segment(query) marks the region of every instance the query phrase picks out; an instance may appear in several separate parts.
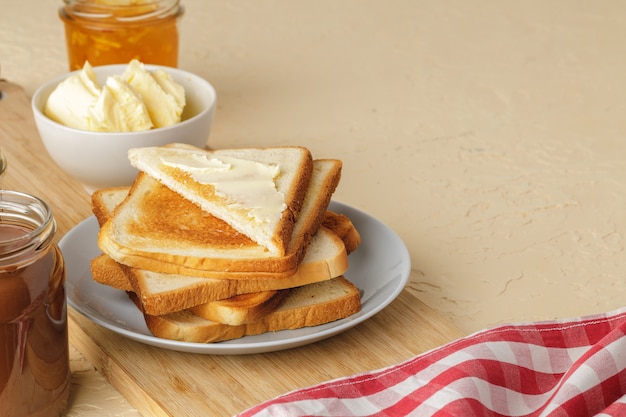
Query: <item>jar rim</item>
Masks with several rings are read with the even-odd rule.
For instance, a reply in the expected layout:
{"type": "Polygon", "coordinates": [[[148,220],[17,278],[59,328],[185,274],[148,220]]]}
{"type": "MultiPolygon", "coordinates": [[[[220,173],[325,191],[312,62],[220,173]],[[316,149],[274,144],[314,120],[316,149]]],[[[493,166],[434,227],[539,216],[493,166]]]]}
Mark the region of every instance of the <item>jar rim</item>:
{"type": "Polygon", "coordinates": [[[168,17],[173,15],[178,16],[183,13],[183,9],[180,4],[180,0],[147,0],[143,2],[129,2],[129,4],[108,4],[91,0],[63,0],[65,5],[59,11],[62,17],[72,18],[72,17],[85,19],[100,20],[115,20],[129,22],[168,17]]]}
{"type": "Polygon", "coordinates": [[[24,233],[18,236],[5,238],[0,237],[0,265],[13,264],[19,259],[23,258],[25,254],[36,254],[50,245],[56,231],[56,223],[49,205],[38,197],[23,192],[11,190],[0,190],[0,222],[24,227],[24,233]]]}

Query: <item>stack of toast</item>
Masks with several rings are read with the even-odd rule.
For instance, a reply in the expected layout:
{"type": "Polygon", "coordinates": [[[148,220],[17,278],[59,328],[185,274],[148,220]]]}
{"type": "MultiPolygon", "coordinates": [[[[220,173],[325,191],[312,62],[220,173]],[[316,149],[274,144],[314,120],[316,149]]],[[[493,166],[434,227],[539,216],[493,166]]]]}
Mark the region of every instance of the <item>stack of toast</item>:
{"type": "Polygon", "coordinates": [[[359,290],[343,276],[348,267],[348,255],[360,245],[360,235],[348,217],[328,210],[331,197],[340,182],[342,163],[334,159],[313,159],[309,149],[301,147],[247,148],[209,151],[180,143],[166,146],[134,149],[129,152],[129,160],[140,171],[132,186],[97,190],[92,196],[92,209],[99,223],[98,245],[103,253],[90,262],[94,281],[126,291],[143,314],[149,330],[157,337],[189,342],[208,343],[268,332],[325,324],[354,314],[361,309],[359,290]]]}

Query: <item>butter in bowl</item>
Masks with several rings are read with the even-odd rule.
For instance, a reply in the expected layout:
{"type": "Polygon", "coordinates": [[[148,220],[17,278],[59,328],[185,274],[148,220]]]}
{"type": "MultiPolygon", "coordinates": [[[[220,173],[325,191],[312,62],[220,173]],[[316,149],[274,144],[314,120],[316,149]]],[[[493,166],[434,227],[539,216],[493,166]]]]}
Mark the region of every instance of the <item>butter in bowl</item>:
{"type": "Polygon", "coordinates": [[[131,184],[137,175],[137,169],[130,165],[127,154],[129,149],[150,146],[161,146],[174,142],[203,147],[207,145],[216,107],[216,93],[214,87],[202,77],[180,69],[153,65],[145,65],[132,60],[129,64],[97,66],[91,67],[87,62],[82,69],[51,80],[43,85],[35,92],[31,103],[36,124],[43,144],[53,160],[67,173],[79,181],[90,193],[97,189],[114,186],[126,186],[131,184]]]}

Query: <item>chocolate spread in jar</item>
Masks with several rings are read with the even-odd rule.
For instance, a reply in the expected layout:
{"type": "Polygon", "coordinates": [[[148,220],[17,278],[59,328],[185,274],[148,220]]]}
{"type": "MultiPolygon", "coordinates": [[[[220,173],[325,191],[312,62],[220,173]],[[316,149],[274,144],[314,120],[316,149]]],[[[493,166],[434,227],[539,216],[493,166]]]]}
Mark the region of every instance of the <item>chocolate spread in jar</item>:
{"type": "MultiPolygon", "coordinates": [[[[42,252],[39,247],[20,256],[17,267],[0,266],[0,416],[57,417],[65,408],[69,394],[70,378],[66,302],[64,290],[64,262],[60,251],[54,243],[42,252]]],[[[0,242],[28,233],[28,228],[0,222],[0,242]]]]}

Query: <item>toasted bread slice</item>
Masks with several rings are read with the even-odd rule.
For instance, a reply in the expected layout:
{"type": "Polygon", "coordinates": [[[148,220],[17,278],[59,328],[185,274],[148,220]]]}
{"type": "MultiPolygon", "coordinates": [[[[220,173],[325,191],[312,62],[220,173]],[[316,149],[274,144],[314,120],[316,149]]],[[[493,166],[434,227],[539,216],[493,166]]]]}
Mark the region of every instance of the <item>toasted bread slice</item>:
{"type": "Polygon", "coordinates": [[[278,275],[291,275],[296,271],[298,259],[294,256],[284,257],[274,256],[246,236],[238,232],[221,220],[205,212],[201,208],[146,174],[140,171],[126,199],[115,211],[115,215],[102,226],[98,236],[98,245],[102,251],[123,264],[134,267],[168,273],[178,273],[196,276],[218,277],[229,271],[246,273],[258,271],[278,275]]]}
{"type": "Polygon", "coordinates": [[[286,289],[333,278],[346,272],[348,268],[348,258],[344,242],[331,231],[322,227],[318,231],[311,242],[302,263],[295,274],[289,277],[275,280],[267,279],[247,279],[233,280],[198,277],[176,274],[169,274],[128,267],[120,264],[105,254],[100,255],[91,261],[92,278],[97,282],[137,293],[147,314],[160,315],[189,308],[200,304],[229,298],[241,294],[286,289]]]}
{"type": "Polygon", "coordinates": [[[90,260],[90,268],[92,277],[95,282],[125,291],[134,291],[134,289],[124,270],[124,266],[118,263],[107,255],[102,254],[90,260]]]}
{"type": "Polygon", "coordinates": [[[125,186],[120,186],[118,187],[112,187],[96,190],[91,194],[91,205],[92,211],[100,227],[102,227],[107,220],[112,216],[114,211],[124,200],[128,195],[131,187],[125,186]]]}
{"type": "Polygon", "coordinates": [[[287,251],[293,229],[308,187],[313,165],[310,151],[303,147],[285,147],[230,149],[209,151],[187,145],[174,144],[163,147],[148,147],[131,149],[128,153],[131,165],[144,172],[227,224],[265,249],[275,256],[283,256],[287,251]]]}
{"type": "Polygon", "coordinates": [[[127,197],[116,209],[114,215],[104,222],[98,237],[98,245],[102,251],[124,265],[157,272],[223,279],[239,279],[260,278],[277,279],[286,278],[294,275],[306,251],[307,245],[321,222],[341,175],[341,161],[331,159],[315,160],[305,200],[301,205],[300,214],[293,230],[287,253],[283,256],[276,257],[216,217],[208,214],[196,205],[143,172],[139,173],[127,197]]]}
{"type": "Polygon", "coordinates": [[[191,308],[195,314],[217,322],[232,325],[237,325],[255,320],[276,308],[286,295],[289,290],[267,290],[249,293],[241,293],[236,287],[227,285],[228,280],[219,280],[181,276],[168,276],[164,274],[156,274],[157,279],[150,279],[150,271],[140,271],[134,277],[132,271],[117,263],[105,254],[93,259],[91,263],[93,277],[95,281],[137,294],[143,311],[149,314],[161,315],[191,308]],[[229,298],[213,300],[227,294],[229,298]],[[142,289],[142,285],[138,282],[142,282],[147,289],[142,289]],[[157,288],[155,293],[149,292],[157,288]],[[165,293],[158,289],[164,288],[165,293]],[[144,296],[140,295],[143,290],[144,296]]]}
{"type": "Polygon", "coordinates": [[[200,317],[219,323],[235,326],[254,322],[259,320],[264,316],[275,310],[289,293],[289,289],[275,291],[264,291],[253,293],[237,295],[224,300],[219,300],[201,304],[190,308],[191,312],[200,317]]]}
{"type": "MultiPolygon", "coordinates": [[[[148,328],[154,336],[167,339],[189,342],[204,343],[215,342],[234,339],[249,335],[261,334],[266,332],[300,328],[325,324],[354,314],[361,310],[360,294],[357,288],[342,276],[333,279],[292,289],[277,309],[254,322],[233,326],[223,324],[197,316],[189,310],[158,316],[143,313],[148,328]]],[[[140,310],[141,304],[133,293],[128,293],[140,310]]]]}
{"type": "MultiPolygon", "coordinates": [[[[92,210],[96,218],[99,225],[102,226],[113,214],[116,207],[127,197],[130,187],[112,187],[98,190],[92,194],[91,199],[92,210]]],[[[344,243],[348,254],[355,250],[361,244],[361,236],[348,216],[330,211],[326,211],[322,219],[321,225],[338,235],[344,243]]],[[[315,170],[320,169],[319,163],[326,163],[326,161],[319,160],[314,163],[315,170]]]]}
{"type": "Polygon", "coordinates": [[[359,246],[361,242],[361,238],[360,234],[348,217],[343,214],[330,211],[327,211],[322,220],[321,225],[337,234],[344,243],[347,253],[349,254],[359,246]]]}

